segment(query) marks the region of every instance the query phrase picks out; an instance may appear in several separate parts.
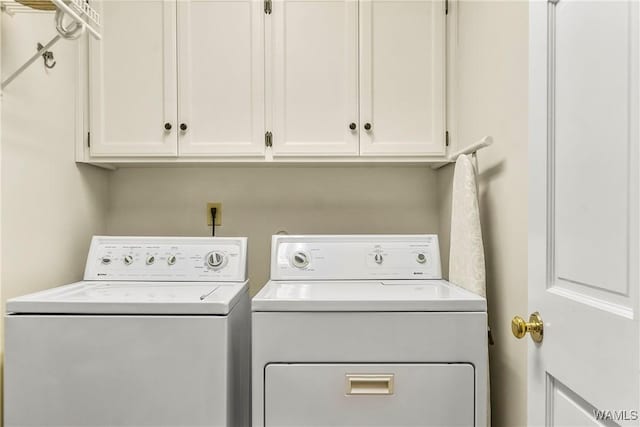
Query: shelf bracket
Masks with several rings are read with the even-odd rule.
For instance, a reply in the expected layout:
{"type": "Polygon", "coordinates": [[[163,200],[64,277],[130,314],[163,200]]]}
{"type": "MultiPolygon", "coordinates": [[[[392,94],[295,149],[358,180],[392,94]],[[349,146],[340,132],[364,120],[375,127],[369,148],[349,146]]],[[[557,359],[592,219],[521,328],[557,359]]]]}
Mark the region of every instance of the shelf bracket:
{"type": "Polygon", "coordinates": [[[101,35],[97,27],[100,26],[100,15],[92,8],[91,8],[87,2],[83,0],[71,0],[70,2],[77,10],[69,6],[69,4],[63,0],[50,0],[60,10],[71,17],[77,22],[82,25],[92,34],[95,39],[99,40],[101,39],[101,35]]]}

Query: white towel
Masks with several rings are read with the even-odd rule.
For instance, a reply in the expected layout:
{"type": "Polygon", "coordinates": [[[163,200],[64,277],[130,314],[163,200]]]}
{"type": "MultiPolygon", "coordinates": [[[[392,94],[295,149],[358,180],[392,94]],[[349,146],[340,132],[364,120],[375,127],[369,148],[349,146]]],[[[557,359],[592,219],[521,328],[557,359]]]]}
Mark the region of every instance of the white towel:
{"type": "MultiPolygon", "coordinates": [[[[483,242],[481,229],[478,196],[478,190],[476,178],[476,170],[468,156],[460,155],[456,162],[453,181],[451,230],[450,237],[449,281],[472,292],[486,297],[486,274],[483,242]]],[[[489,369],[487,366],[487,425],[491,426],[491,417],[489,369]]]]}
{"type": "Polygon", "coordinates": [[[451,228],[450,238],[449,281],[481,296],[486,297],[486,279],[484,251],[480,220],[475,168],[467,155],[460,155],[456,162],[453,183],[451,228]]]}

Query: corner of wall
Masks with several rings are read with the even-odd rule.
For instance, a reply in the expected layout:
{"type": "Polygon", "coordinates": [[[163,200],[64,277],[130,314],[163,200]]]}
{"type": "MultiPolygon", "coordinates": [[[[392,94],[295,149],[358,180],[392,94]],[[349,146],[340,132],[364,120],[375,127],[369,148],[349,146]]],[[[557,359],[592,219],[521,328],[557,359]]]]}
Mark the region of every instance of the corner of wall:
{"type": "MultiPolygon", "coordinates": [[[[106,228],[108,173],[91,166],[76,164],[74,158],[77,112],[76,79],[76,43],[63,41],[55,45],[56,68],[45,70],[41,61],[37,61],[4,89],[0,102],[0,247],[0,325],[3,325],[5,299],[80,279],[91,235],[104,232],[106,228]],[[42,257],[39,268],[32,267],[33,246],[56,257],[42,257]]],[[[0,70],[5,77],[19,67],[34,50],[37,42],[46,42],[56,33],[50,13],[17,13],[12,16],[0,12],[0,70]]],[[[0,332],[0,356],[4,350],[4,327],[0,332]]]]}
{"type": "Polygon", "coordinates": [[[439,225],[438,232],[439,236],[442,261],[443,277],[448,279],[449,263],[450,233],[451,227],[451,209],[454,165],[446,165],[436,171],[437,203],[439,211],[439,225]]]}

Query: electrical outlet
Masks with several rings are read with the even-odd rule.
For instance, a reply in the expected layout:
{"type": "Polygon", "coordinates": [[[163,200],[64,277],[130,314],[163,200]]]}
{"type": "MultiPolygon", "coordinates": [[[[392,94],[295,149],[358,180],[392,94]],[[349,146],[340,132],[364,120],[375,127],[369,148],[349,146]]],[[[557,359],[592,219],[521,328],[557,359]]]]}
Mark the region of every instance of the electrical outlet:
{"type": "Polygon", "coordinates": [[[211,208],[216,208],[216,220],[215,225],[217,226],[221,226],[222,224],[222,203],[220,202],[209,202],[206,209],[207,223],[208,226],[212,226],[212,221],[211,208]]]}

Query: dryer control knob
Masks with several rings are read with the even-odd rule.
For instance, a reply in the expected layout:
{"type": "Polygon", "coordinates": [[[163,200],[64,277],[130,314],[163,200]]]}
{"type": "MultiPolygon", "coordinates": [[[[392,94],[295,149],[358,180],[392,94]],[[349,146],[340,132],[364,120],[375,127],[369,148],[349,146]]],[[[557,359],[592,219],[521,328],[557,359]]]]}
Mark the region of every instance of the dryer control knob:
{"type": "Polygon", "coordinates": [[[425,264],[427,262],[427,258],[425,254],[423,253],[418,253],[416,257],[416,261],[421,264],[425,264]]]}
{"type": "Polygon", "coordinates": [[[155,256],[152,255],[147,257],[146,262],[147,265],[151,265],[155,263],[155,256]]]}
{"type": "Polygon", "coordinates": [[[225,261],[225,255],[219,252],[214,251],[207,254],[206,259],[207,266],[213,269],[221,268],[225,261]]]}
{"type": "Polygon", "coordinates": [[[133,257],[130,255],[125,255],[123,259],[124,264],[127,265],[131,265],[133,262],[133,257]]]}
{"type": "Polygon", "coordinates": [[[310,262],[310,257],[306,252],[300,251],[296,251],[291,258],[291,263],[294,267],[302,269],[308,266],[310,262]]]}
{"type": "Polygon", "coordinates": [[[167,264],[170,265],[170,266],[175,264],[177,260],[176,257],[177,256],[172,255],[167,258],[167,264]]]}
{"type": "Polygon", "coordinates": [[[384,260],[382,255],[380,253],[376,253],[374,256],[374,261],[378,264],[382,264],[384,260]]]}
{"type": "Polygon", "coordinates": [[[112,261],[110,257],[108,256],[103,256],[101,259],[101,263],[104,265],[109,265],[111,262],[112,261]]]}

